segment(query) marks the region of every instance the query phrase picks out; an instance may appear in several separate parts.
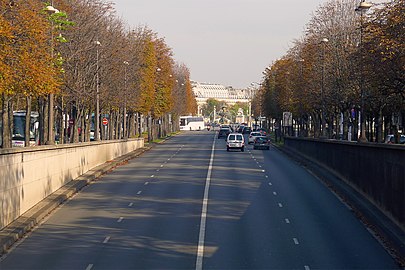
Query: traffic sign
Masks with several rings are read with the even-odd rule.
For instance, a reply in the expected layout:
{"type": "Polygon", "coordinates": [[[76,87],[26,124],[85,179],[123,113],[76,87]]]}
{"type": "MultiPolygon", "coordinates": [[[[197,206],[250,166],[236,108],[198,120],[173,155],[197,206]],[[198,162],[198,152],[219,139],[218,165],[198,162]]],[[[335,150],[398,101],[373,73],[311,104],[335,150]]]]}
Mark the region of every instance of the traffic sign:
{"type": "Polygon", "coordinates": [[[108,119],[107,118],[103,118],[102,120],[102,124],[105,126],[108,125],[108,119]]]}

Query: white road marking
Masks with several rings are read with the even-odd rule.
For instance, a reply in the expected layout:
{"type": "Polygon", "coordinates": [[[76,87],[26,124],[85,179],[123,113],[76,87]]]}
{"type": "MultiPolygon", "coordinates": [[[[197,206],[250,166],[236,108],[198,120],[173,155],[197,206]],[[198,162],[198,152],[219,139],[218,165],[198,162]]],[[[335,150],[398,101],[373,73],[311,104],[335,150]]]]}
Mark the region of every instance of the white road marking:
{"type": "Polygon", "coordinates": [[[298,239],[297,238],[293,238],[294,243],[297,245],[299,245],[298,239]]]}
{"type": "Polygon", "coordinates": [[[154,175],[149,176],[152,178],[154,178],[154,175]]]}
{"type": "Polygon", "coordinates": [[[129,207],[132,207],[133,205],[132,201],[131,203],[128,204],[129,207]]]}
{"type": "Polygon", "coordinates": [[[262,172],[265,172],[265,170],[262,170],[262,172]]]}
{"type": "Polygon", "coordinates": [[[116,221],[119,223],[121,223],[123,219],[123,217],[121,217],[116,221]]]}
{"type": "Polygon", "coordinates": [[[281,209],[283,207],[282,203],[278,203],[278,205],[281,209]]]}
{"type": "Polygon", "coordinates": [[[207,215],[208,201],[209,190],[211,179],[212,170],[214,157],[215,147],[215,138],[212,145],[211,155],[207,174],[205,186],[203,202],[202,209],[200,226],[199,237],[197,254],[196,265],[196,270],[202,270],[204,253],[205,236],[206,224],[207,215]]]}
{"type": "Polygon", "coordinates": [[[91,270],[93,268],[93,264],[89,264],[86,269],[87,270],[91,270]]]}
{"type": "Polygon", "coordinates": [[[157,169],[156,172],[159,172],[160,170],[161,169],[157,169]]]}
{"type": "Polygon", "coordinates": [[[272,186],[273,185],[270,181],[269,184],[269,186],[272,186]]]}
{"type": "Polygon", "coordinates": [[[277,196],[277,192],[273,192],[273,195],[276,196],[277,196]]]}
{"type": "Polygon", "coordinates": [[[163,164],[159,166],[161,167],[161,168],[165,166],[163,164]]]}
{"type": "Polygon", "coordinates": [[[290,220],[289,219],[285,219],[285,222],[288,224],[290,224],[290,220]]]}
{"type": "Polygon", "coordinates": [[[144,185],[148,185],[149,183],[150,182],[145,182],[144,185]]]}
{"type": "Polygon", "coordinates": [[[265,178],[268,178],[270,176],[266,175],[265,174],[265,178]]]}
{"type": "Polygon", "coordinates": [[[305,267],[304,265],[305,270],[310,270],[310,267],[306,265],[305,267]]]}
{"type": "Polygon", "coordinates": [[[139,191],[138,190],[137,195],[139,195],[143,192],[141,191],[139,191]]]}
{"type": "Polygon", "coordinates": [[[105,244],[109,241],[111,237],[109,236],[105,238],[103,242],[103,244],[105,244]]]}

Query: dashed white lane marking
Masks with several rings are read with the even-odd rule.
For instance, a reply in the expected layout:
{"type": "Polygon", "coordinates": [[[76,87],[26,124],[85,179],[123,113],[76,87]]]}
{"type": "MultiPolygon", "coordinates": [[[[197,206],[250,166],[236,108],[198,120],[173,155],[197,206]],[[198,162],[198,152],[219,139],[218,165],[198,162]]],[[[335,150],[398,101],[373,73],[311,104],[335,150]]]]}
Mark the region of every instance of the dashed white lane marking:
{"type": "Polygon", "coordinates": [[[104,239],[103,244],[104,244],[108,243],[111,237],[109,236],[108,236],[104,239]]]}
{"type": "Polygon", "coordinates": [[[293,238],[294,243],[297,245],[299,245],[299,242],[297,238],[293,238]]]}
{"type": "Polygon", "coordinates": [[[266,175],[265,174],[265,178],[268,178],[270,176],[266,175]]]}
{"type": "Polygon", "coordinates": [[[86,268],[86,270],[91,270],[92,269],[94,265],[93,264],[89,264],[86,268]]]}
{"type": "Polygon", "coordinates": [[[161,168],[165,166],[163,164],[159,166],[161,167],[161,168]]]}
{"type": "Polygon", "coordinates": [[[169,158],[166,160],[170,161],[172,159],[169,158]]]}
{"type": "Polygon", "coordinates": [[[137,195],[139,195],[143,192],[141,191],[139,191],[138,190],[137,195]]]}
{"type": "Polygon", "coordinates": [[[282,203],[278,203],[278,205],[281,209],[283,207],[282,203]]]}
{"type": "Polygon", "coordinates": [[[272,184],[273,183],[269,182],[269,186],[272,186],[272,184]]]}
{"type": "Polygon", "coordinates": [[[150,182],[145,182],[144,185],[148,185],[149,183],[150,182]]]}
{"type": "Polygon", "coordinates": [[[149,176],[152,178],[153,178],[156,176],[154,175],[149,176]]]}
{"type": "Polygon", "coordinates": [[[262,170],[262,172],[265,172],[265,170],[262,170]]]}
{"type": "Polygon", "coordinates": [[[276,196],[277,196],[277,192],[273,192],[273,195],[276,196]]]}
{"type": "Polygon", "coordinates": [[[157,169],[156,172],[159,172],[160,170],[161,169],[157,169]]]}
{"type": "Polygon", "coordinates": [[[290,220],[289,219],[285,219],[285,222],[288,224],[290,224],[290,220]]]}
{"type": "Polygon", "coordinates": [[[306,265],[305,267],[304,265],[305,270],[310,270],[310,267],[306,265]]]}
{"type": "Polygon", "coordinates": [[[133,205],[132,201],[131,203],[128,204],[129,207],[132,207],[133,205]]]}
{"type": "Polygon", "coordinates": [[[121,223],[123,221],[123,217],[121,217],[116,221],[119,223],[121,223]]]}

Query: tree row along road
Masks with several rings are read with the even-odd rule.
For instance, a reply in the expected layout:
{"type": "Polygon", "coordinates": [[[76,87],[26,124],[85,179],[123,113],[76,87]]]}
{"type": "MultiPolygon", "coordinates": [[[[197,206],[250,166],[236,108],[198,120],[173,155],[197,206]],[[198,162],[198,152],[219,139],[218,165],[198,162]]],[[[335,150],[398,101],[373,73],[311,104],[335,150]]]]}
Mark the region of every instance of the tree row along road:
{"type": "Polygon", "coordinates": [[[33,232],[1,259],[0,269],[194,269],[348,269],[397,269],[397,265],[380,244],[356,218],[351,211],[334,196],[327,188],[309,173],[274,148],[268,151],[254,150],[249,145],[245,152],[233,151],[227,153],[224,139],[216,139],[214,132],[184,132],[107,174],[83,190],[56,211],[33,232]],[[206,215],[202,212],[205,197],[206,215]]]}

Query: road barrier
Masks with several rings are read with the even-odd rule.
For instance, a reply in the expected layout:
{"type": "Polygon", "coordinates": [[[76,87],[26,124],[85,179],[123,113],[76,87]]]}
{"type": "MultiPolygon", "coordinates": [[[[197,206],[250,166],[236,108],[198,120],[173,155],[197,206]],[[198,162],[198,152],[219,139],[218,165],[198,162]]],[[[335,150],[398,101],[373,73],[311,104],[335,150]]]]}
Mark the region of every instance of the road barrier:
{"type": "Polygon", "coordinates": [[[38,203],[69,182],[97,166],[113,159],[131,152],[144,146],[144,139],[135,139],[106,141],[72,144],[48,146],[42,146],[27,148],[16,148],[0,150],[0,230],[9,224],[38,203]]]}
{"type": "Polygon", "coordinates": [[[401,145],[389,145],[373,143],[362,143],[331,140],[324,140],[303,138],[285,137],[285,145],[290,151],[296,152],[313,161],[333,172],[357,191],[363,195],[376,206],[405,232],[405,146],[401,145]]]}

